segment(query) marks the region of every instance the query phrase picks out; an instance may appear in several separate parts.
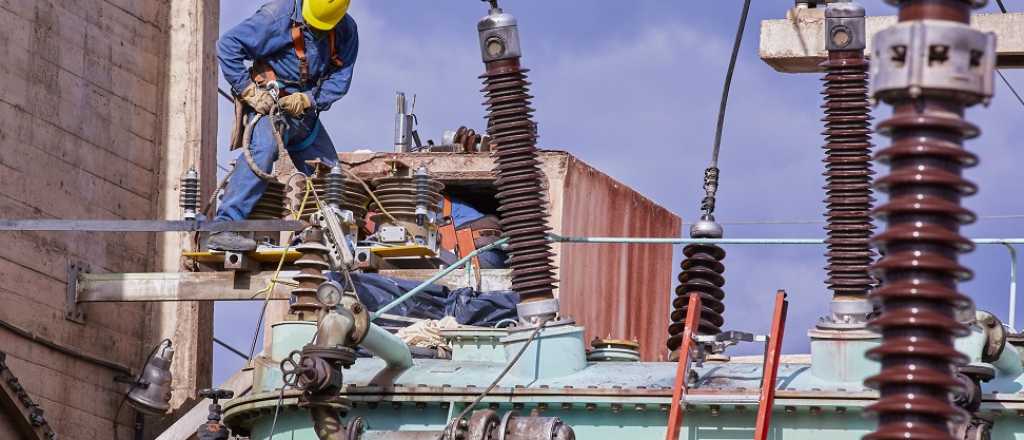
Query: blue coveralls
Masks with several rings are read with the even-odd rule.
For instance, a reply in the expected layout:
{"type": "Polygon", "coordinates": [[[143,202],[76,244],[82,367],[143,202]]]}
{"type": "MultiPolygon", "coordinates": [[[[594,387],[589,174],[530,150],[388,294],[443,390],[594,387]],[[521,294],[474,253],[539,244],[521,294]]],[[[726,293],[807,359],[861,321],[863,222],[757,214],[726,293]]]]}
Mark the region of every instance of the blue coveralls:
{"type": "MultiPolygon", "coordinates": [[[[358,33],[355,21],[347,14],[336,28],[336,53],[345,63],[340,69],[331,64],[328,33],[315,32],[303,26],[309,81],[304,87],[300,86],[299,61],[294,48],[291,32],[294,23],[303,24],[302,0],[274,0],[262,6],[257,13],[225,33],[218,42],[218,56],[223,75],[237,95],[245,90],[252,82],[246,62],[263,61],[272,68],[277,76],[285,85],[284,93],[307,93],[315,107],[299,120],[284,116],[287,125],[282,134],[288,152],[297,169],[306,174],[313,172],[305,161],[319,159],[331,166],[337,162],[337,154],[332,141],[319,122],[319,113],[328,109],[348,92],[358,51],[358,33]]],[[[215,220],[241,220],[247,217],[267,187],[266,183],[254,174],[240,155],[227,187],[223,202],[218,209],[215,220]]],[[[255,126],[250,147],[255,161],[265,172],[270,172],[277,157],[277,145],[273,137],[270,118],[263,117],[255,126]]]]}

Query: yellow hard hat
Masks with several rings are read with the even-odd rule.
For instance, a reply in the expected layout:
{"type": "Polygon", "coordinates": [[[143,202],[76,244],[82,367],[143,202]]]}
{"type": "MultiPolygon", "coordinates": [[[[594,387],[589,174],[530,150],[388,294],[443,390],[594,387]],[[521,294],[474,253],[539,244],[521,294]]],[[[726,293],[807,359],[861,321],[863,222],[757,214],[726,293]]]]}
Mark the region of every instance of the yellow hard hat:
{"type": "Polygon", "coordinates": [[[345,16],[350,4],[350,0],[303,0],[303,16],[306,23],[313,28],[324,31],[332,30],[345,16]]]}

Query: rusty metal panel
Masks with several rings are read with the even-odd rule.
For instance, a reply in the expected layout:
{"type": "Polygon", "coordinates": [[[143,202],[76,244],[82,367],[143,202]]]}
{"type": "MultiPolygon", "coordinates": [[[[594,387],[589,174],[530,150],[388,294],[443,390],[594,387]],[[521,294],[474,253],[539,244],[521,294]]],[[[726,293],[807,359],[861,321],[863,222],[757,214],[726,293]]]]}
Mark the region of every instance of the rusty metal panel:
{"type": "MultiPolygon", "coordinates": [[[[665,356],[673,267],[673,248],[669,245],[595,245],[561,244],[558,261],[560,268],[560,296],[563,311],[587,327],[587,338],[611,336],[615,338],[637,339],[641,344],[641,355],[644,360],[657,360],[665,356]]],[[[555,226],[555,232],[563,235],[588,236],[677,237],[681,234],[681,218],[629,187],[569,155],[562,187],[560,224],[555,226]]]]}

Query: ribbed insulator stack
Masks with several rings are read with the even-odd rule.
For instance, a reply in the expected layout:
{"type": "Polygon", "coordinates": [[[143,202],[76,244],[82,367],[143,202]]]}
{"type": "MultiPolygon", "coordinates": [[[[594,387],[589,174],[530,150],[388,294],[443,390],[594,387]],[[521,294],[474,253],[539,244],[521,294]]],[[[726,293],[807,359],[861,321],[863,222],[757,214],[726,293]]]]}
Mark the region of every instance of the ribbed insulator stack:
{"type": "Polygon", "coordinates": [[[699,295],[701,299],[702,309],[696,334],[713,335],[721,333],[721,327],[724,323],[723,314],[725,310],[724,300],[725,294],[723,288],[725,281],[723,274],[725,269],[721,262],[726,256],[725,250],[714,244],[690,244],[683,249],[685,258],[681,264],[682,271],[678,278],[680,284],[675,291],[676,296],[673,301],[673,308],[667,346],[670,351],[675,351],[680,347],[686,319],[689,313],[688,304],[691,295],[699,295]]]}
{"type": "Polygon", "coordinates": [[[267,187],[248,217],[248,219],[257,220],[266,220],[281,219],[287,215],[287,211],[285,207],[286,193],[286,185],[277,181],[267,183],[267,187]]]}
{"type": "MultiPolygon", "coordinates": [[[[342,202],[339,207],[353,212],[355,219],[362,225],[367,213],[367,208],[370,198],[365,189],[358,181],[347,176],[343,176],[341,196],[342,202]]],[[[325,203],[328,196],[327,185],[325,176],[312,177],[312,182],[315,194],[325,203]]],[[[293,209],[298,210],[306,191],[306,181],[297,181],[293,186],[292,190],[295,196],[292,200],[293,209]]],[[[311,192],[302,212],[302,218],[306,218],[317,211],[316,199],[311,192]]]]}
{"type": "Polygon", "coordinates": [[[826,159],[826,177],[827,235],[827,284],[835,297],[864,299],[875,282],[868,272],[875,255],[870,245],[870,237],[874,228],[870,215],[873,201],[872,188],[870,106],[868,95],[868,63],[861,50],[856,51],[831,52],[828,60],[821,65],[827,73],[824,77],[825,115],[826,159]]]}
{"type": "Polygon", "coordinates": [[[875,188],[889,194],[889,200],[875,211],[877,217],[887,222],[886,230],[873,239],[883,256],[872,268],[882,284],[870,294],[883,313],[868,325],[883,335],[882,345],[868,352],[868,357],[881,362],[881,373],[867,379],[866,384],[880,391],[880,399],[867,409],[880,417],[877,431],[864,437],[868,440],[919,439],[953,439],[951,424],[965,422],[967,414],[955,406],[952,396],[963,387],[955,375],[955,367],[968,361],[954,346],[954,337],[966,334],[966,328],[956,318],[957,312],[970,307],[971,300],[958,291],[958,283],[972,278],[972,271],[958,263],[958,255],[973,250],[973,243],[960,234],[960,226],[974,221],[975,215],[961,205],[961,198],[977,191],[975,185],[962,178],[963,168],[973,166],[978,159],[962,147],[965,140],[979,135],[977,127],[963,119],[965,108],[991,98],[995,56],[995,37],[970,28],[970,8],[985,5],[983,0],[886,0],[899,7],[899,23],[874,35],[873,87],[874,97],[893,106],[893,116],[879,124],[879,132],[892,138],[892,144],[878,153],[876,159],[891,166],[890,173],[878,179],[875,188]]]}
{"type": "Polygon", "coordinates": [[[488,63],[488,72],[483,76],[488,109],[488,133],[492,139],[496,168],[498,194],[500,223],[506,237],[510,238],[508,251],[511,256],[512,278],[512,289],[520,294],[523,302],[552,298],[556,282],[551,247],[547,239],[548,226],[543,178],[537,157],[537,134],[532,115],[526,70],[521,68],[517,59],[488,63]]]}
{"type": "Polygon", "coordinates": [[[179,204],[184,213],[184,218],[189,219],[194,219],[199,211],[200,205],[200,182],[198,173],[195,168],[191,168],[181,177],[179,204]]]}
{"type": "Polygon", "coordinates": [[[323,184],[323,202],[329,205],[334,205],[341,206],[345,200],[344,188],[345,178],[340,169],[333,169],[324,177],[323,184]]]}
{"type": "Polygon", "coordinates": [[[329,250],[323,243],[323,231],[318,227],[309,227],[302,233],[302,241],[295,249],[301,254],[294,264],[298,267],[300,271],[292,277],[298,285],[292,292],[292,298],[289,310],[290,314],[295,315],[298,320],[315,321],[321,305],[316,296],[317,289],[326,279],[322,272],[330,270],[329,257],[329,250]]]}
{"type": "MultiPolygon", "coordinates": [[[[385,210],[400,221],[417,222],[417,207],[421,202],[426,204],[426,209],[439,219],[442,206],[442,197],[441,192],[444,188],[444,184],[434,178],[427,176],[418,177],[414,176],[389,176],[375,179],[373,183],[375,194],[385,210]]],[[[380,205],[375,201],[370,203],[370,210],[382,212],[380,205]]],[[[375,221],[387,222],[386,217],[380,216],[375,221]]]]}

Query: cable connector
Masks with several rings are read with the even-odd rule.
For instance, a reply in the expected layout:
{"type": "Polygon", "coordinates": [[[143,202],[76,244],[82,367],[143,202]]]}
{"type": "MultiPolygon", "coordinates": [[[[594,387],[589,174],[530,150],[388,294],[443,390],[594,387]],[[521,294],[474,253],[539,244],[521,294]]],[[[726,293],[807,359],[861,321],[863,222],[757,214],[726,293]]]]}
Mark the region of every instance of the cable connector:
{"type": "Polygon", "coordinates": [[[713,166],[705,169],[704,182],[704,189],[706,194],[701,204],[701,209],[704,215],[713,215],[715,210],[716,198],[719,182],[719,178],[720,172],[719,168],[713,166]]]}

